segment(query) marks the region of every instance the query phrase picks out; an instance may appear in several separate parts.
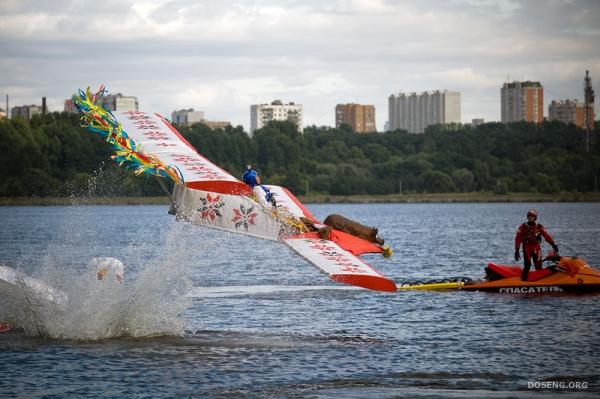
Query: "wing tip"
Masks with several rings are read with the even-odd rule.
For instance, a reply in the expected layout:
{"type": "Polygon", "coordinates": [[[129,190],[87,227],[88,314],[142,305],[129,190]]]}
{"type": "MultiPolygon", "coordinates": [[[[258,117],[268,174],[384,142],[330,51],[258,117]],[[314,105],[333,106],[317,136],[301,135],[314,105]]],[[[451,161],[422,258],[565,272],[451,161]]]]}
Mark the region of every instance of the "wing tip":
{"type": "Polygon", "coordinates": [[[394,281],[381,276],[377,276],[349,274],[334,274],[330,276],[332,280],[340,283],[353,285],[372,290],[387,292],[393,292],[397,291],[397,287],[394,281]]]}

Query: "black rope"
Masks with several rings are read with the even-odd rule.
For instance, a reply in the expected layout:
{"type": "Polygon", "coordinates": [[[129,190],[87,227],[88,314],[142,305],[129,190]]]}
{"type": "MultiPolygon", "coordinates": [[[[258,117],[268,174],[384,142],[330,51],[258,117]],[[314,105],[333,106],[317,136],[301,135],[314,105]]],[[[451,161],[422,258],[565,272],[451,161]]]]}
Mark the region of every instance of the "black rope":
{"type": "Polygon", "coordinates": [[[398,285],[401,287],[405,287],[423,285],[428,285],[448,283],[456,283],[461,282],[467,284],[472,283],[472,279],[468,277],[453,277],[451,278],[434,279],[428,280],[413,280],[401,282],[398,285]]]}

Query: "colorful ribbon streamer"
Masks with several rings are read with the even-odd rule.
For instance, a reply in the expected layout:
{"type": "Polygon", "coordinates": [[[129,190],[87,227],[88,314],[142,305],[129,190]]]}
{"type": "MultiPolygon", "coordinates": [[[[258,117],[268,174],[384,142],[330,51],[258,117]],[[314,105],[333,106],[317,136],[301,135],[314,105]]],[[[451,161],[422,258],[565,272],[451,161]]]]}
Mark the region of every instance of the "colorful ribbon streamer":
{"type": "Polygon", "coordinates": [[[73,102],[81,114],[81,126],[105,138],[112,146],[115,154],[110,157],[126,169],[133,170],[137,176],[143,173],[167,178],[176,183],[183,183],[183,176],[175,166],[165,164],[159,158],[152,154],[146,153],[142,150],[142,146],[131,139],[111,112],[102,107],[99,103],[100,98],[107,92],[102,84],[96,93],[92,93],[89,86],[85,92],[80,89],[72,97],[73,102]]]}

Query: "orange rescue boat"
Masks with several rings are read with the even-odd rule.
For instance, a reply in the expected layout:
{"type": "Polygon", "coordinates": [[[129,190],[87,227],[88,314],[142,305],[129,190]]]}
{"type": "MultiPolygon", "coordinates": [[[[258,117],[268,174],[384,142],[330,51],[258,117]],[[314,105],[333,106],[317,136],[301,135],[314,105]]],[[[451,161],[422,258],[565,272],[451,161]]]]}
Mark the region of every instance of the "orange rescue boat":
{"type": "Polygon", "coordinates": [[[539,270],[531,271],[526,282],[521,280],[522,268],[518,266],[489,263],[486,269],[486,280],[477,282],[467,283],[459,287],[459,289],[473,291],[481,291],[522,294],[539,293],[568,292],[586,293],[593,292],[600,292],[600,271],[588,265],[586,261],[576,257],[561,256],[551,252],[544,260],[548,262],[550,266],[539,270]]]}

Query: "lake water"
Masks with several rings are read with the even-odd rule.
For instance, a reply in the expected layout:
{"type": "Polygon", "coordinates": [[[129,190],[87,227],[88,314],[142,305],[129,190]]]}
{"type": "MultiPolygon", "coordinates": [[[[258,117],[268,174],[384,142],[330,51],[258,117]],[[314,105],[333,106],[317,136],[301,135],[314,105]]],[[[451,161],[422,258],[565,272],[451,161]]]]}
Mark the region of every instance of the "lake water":
{"type": "MultiPolygon", "coordinates": [[[[174,221],[164,206],[73,206],[69,207],[0,207],[0,264],[15,267],[66,291],[71,299],[65,313],[50,307],[32,309],[25,303],[5,303],[0,315],[21,322],[26,329],[0,334],[0,397],[305,397],[309,398],[420,397],[545,397],[558,394],[576,398],[600,394],[600,295],[517,296],[474,292],[415,292],[381,293],[335,284],[280,244],[209,230],[174,221]],[[121,258],[126,268],[125,283],[97,282],[88,261],[97,255],[121,258]],[[534,390],[528,385],[538,382],[587,383],[587,389],[534,390]]],[[[600,204],[410,204],[344,205],[309,205],[318,219],[335,212],[377,227],[395,253],[392,259],[370,254],[364,258],[395,282],[458,276],[481,277],[487,261],[511,262],[515,232],[529,208],[534,206],[564,255],[580,255],[592,265],[600,265],[600,204]]]]}

